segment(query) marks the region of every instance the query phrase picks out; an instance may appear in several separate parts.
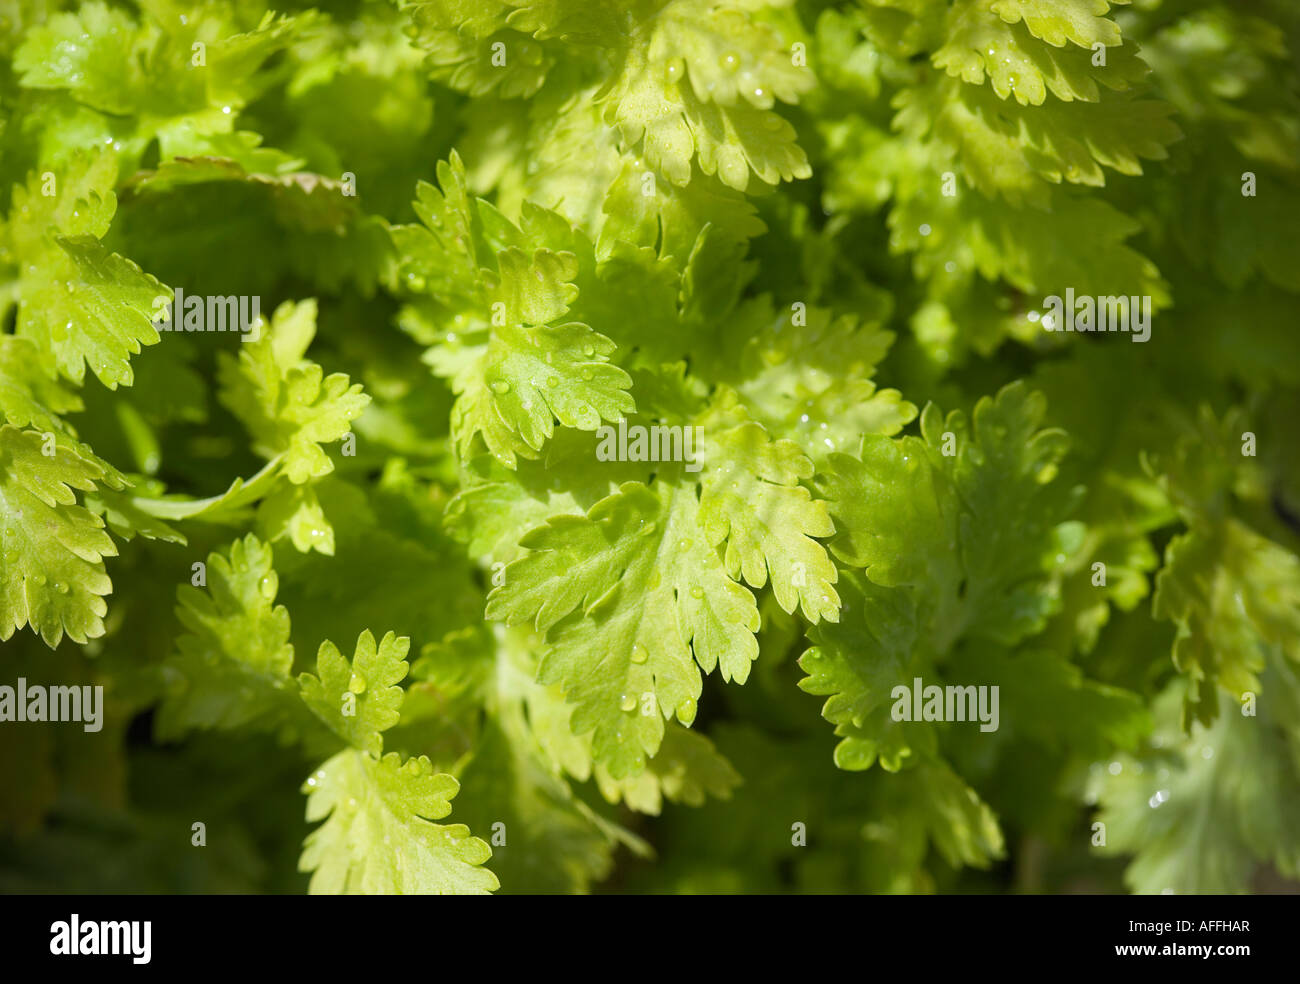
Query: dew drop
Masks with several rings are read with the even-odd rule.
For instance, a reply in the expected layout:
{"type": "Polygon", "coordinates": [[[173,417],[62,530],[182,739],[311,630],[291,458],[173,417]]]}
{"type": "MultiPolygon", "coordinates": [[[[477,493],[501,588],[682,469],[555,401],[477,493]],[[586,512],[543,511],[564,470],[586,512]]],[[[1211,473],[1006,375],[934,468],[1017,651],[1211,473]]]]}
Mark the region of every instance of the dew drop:
{"type": "Polygon", "coordinates": [[[259,584],[259,591],[263,597],[269,600],[274,599],[278,585],[278,579],[275,573],[271,572],[260,579],[259,584]]]}
{"type": "Polygon", "coordinates": [[[702,599],[704,595],[703,589],[699,585],[695,585],[690,588],[690,595],[696,599],[702,599]]]}
{"type": "Polygon", "coordinates": [[[36,574],[33,578],[35,584],[42,587],[46,582],[46,577],[40,574],[36,574]]]}
{"type": "Polygon", "coordinates": [[[593,345],[589,344],[583,346],[583,351],[584,355],[589,358],[593,357],[595,353],[595,349],[593,345]]]}
{"type": "Polygon", "coordinates": [[[60,594],[67,594],[69,591],[69,585],[63,582],[55,582],[53,586],[56,592],[60,594]]]}
{"type": "Polygon", "coordinates": [[[648,652],[644,646],[638,643],[633,648],[631,655],[631,661],[636,664],[643,664],[647,662],[648,656],[648,652]]]}
{"type": "Polygon", "coordinates": [[[498,380],[491,383],[490,386],[493,392],[500,394],[504,394],[510,391],[510,384],[507,382],[502,380],[498,380]]]}
{"type": "Polygon", "coordinates": [[[348,690],[354,694],[360,694],[364,692],[366,687],[366,681],[363,676],[354,671],[351,675],[348,686],[348,690]]]}
{"type": "Polygon", "coordinates": [[[620,708],[625,712],[630,712],[635,709],[637,702],[636,697],[632,694],[623,694],[620,700],[620,708]]]}
{"type": "Polygon", "coordinates": [[[678,704],[676,711],[677,716],[680,721],[685,724],[689,724],[693,722],[697,711],[697,703],[695,699],[691,698],[687,698],[678,704]]]}
{"type": "Polygon", "coordinates": [[[546,379],[546,385],[550,388],[554,388],[558,387],[559,383],[558,377],[551,376],[546,379]]]}

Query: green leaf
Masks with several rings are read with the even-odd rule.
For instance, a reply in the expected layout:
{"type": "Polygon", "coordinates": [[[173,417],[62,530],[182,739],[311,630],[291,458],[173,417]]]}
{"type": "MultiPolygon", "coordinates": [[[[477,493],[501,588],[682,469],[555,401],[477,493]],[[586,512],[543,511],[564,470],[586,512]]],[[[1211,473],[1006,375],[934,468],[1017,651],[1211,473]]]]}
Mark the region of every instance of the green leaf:
{"type": "Polygon", "coordinates": [[[272,543],[287,535],[295,548],[302,552],[316,550],[331,557],[335,550],[334,530],[325,515],[313,486],[282,483],[262,502],[258,512],[258,526],[272,543]]]}
{"type": "Polygon", "coordinates": [[[1058,654],[1031,645],[1015,652],[981,644],[964,648],[952,664],[951,676],[966,685],[999,686],[1000,716],[999,732],[1026,738],[1038,745],[1064,749],[1077,756],[1103,756],[1118,748],[1133,749],[1152,727],[1144,701],[1137,694],[1085,678],[1081,669],[1058,654]]]}
{"type": "Polygon", "coordinates": [[[354,656],[349,662],[329,640],[322,643],[318,652],[316,674],[304,673],[299,678],[303,702],[332,730],[352,746],[377,757],[381,754],[383,742],[381,733],[396,724],[400,717],[403,693],[399,683],[406,675],[409,667],[406,661],[410,640],[388,632],[377,646],[372,634],[368,630],[359,635],[354,656]]]}
{"type": "MultiPolygon", "coordinates": [[[[241,31],[230,7],[210,6],[184,14],[164,8],[145,11],[153,16],[142,22],[98,0],[91,0],[76,12],[56,13],[43,25],[30,31],[14,58],[21,85],[30,89],[63,92],[78,104],[90,125],[113,126],[128,157],[138,160],[151,140],[157,140],[163,157],[204,155],[227,156],[238,151],[242,134],[234,130],[238,112],[261,92],[269,80],[261,65],[313,19],[310,13],[295,18],[267,12],[253,30],[241,31]]],[[[242,155],[246,164],[254,165],[259,155],[242,155]]]]}
{"type": "Polygon", "coordinates": [[[326,821],[306,839],[298,869],[312,874],[309,890],[312,894],[486,894],[500,887],[496,876],[480,866],[491,856],[491,849],[461,824],[442,825],[431,822],[447,816],[460,785],[452,776],[436,774],[427,758],[410,759],[403,764],[393,752],[379,759],[349,748],[325,762],[305,783],[302,790],[308,794],[307,821],[326,821]]]}
{"type": "Polygon", "coordinates": [[[122,58],[123,43],[130,44],[136,35],[137,25],[128,13],[93,0],[76,13],[56,13],[44,24],[32,29],[15,57],[14,68],[21,73],[21,85],[42,89],[67,89],[82,101],[108,113],[125,113],[131,102],[127,86],[143,85],[143,72],[122,58]]]}
{"type": "Polygon", "coordinates": [[[534,894],[585,893],[612,870],[612,844],[563,780],[554,774],[542,757],[531,753],[533,746],[520,714],[512,712],[485,728],[478,737],[473,758],[460,775],[461,791],[458,814],[473,829],[492,829],[494,824],[504,824],[505,840],[493,848],[492,867],[505,892],[534,894]]]}
{"type": "Polygon", "coordinates": [[[574,706],[573,731],[580,735],[591,732],[595,756],[617,780],[638,774],[662,742],[664,718],[674,715],[687,726],[693,721],[702,687],[700,675],[720,665],[724,678],[744,682],[757,652],[758,611],[749,592],[728,577],[700,527],[694,488],[658,481],[654,489],[633,482],[592,506],[585,516],[558,515],[520,540],[530,552],[505,569],[505,582],[488,597],[487,615],[514,624],[530,621],[551,644],[538,672],[541,683],[560,685],[574,706]]]}
{"type": "Polygon", "coordinates": [[[254,449],[268,459],[283,455],[283,472],[293,484],[300,485],[330,473],[335,467],[321,445],[340,440],[350,431],[351,423],[367,406],[371,399],[343,373],[324,374],[320,366],[304,357],[315,335],[316,305],[314,299],[298,303],[286,302],[277,309],[268,328],[243,337],[238,358],[222,353],[219,368],[222,402],[246,425],[255,440],[254,449]]]}
{"type": "Polygon", "coordinates": [[[595,772],[602,793],[609,802],[623,801],[629,808],[645,814],[660,815],[664,800],[696,807],[705,803],[706,795],[726,800],[742,780],[729,761],[719,753],[708,738],[694,731],[670,723],[658,750],[639,776],[615,781],[601,768],[595,772]]]}
{"type": "Polygon", "coordinates": [[[947,42],[931,56],[935,65],[968,83],[981,85],[987,76],[994,91],[1002,100],[1014,95],[1019,104],[1043,105],[1048,91],[1063,102],[1078,99],[1094,103],[1101,97],[1097,82],[1113,90],[1123,90],[1142,80],[1151,70],[1137,55],[1138,47],[1130,40],[1099,53],[1074,46],[1049,47],[1035,40],[1023,23],[1010,23],[997,17],[984,0],[960,0],[948,9],[947,42]]]}
{"type": "Polygon", "coordinates": [[[289,641],[290,617],[284,605],[274,605],[278,584],[270,548],[251,534],[231,544],[227,555],[213,551],[205,560],[205,588],[188,584],[178,587],[176,614],[184,630],[166,661],[167,695],[158,714],[158,736],[176,739],[192,729],[258,727],[290,737],[313,732],[314,721],[305,713],[290,675],[295,653],[289,641]]]}
{"type": "Polygon", "coordinates": [[[893,389],[877,389],[871,378],[895,337],[873,325],[859,325],[853,316],[834,317],[832,311],[795,302],[789,313],[773,310],[766,297],[744,304],[724,320],[736,328],[737,340],[726,345],[715,371],[722,378],[732,381],[751,415],[774,435],[795,440],[806,455],[819,467],[833,451],[853,452],[864,434],[895,434],[915,417],[918,409],[893,389]],[[742,348],[739,360],[729,351],[733,344],[742,348]]]}
{"type": "Polygon", "coordinates": [[[890,811],[911,812],[945,860],[952,866],[963,864],[984,868],[1005,855],[1005,843],[994,812],[949,766],[941,762],[924,762],[899,776],[903,781],[896,797],[901,802],[890,811]]]}
{"type": "Polygon", "coordinates": [[[479,266],[479,233],[467,191],[464,163],[454,150],[445,161],[439,161],[436,168],[438,187],[422,180],[416,187],[416,200],[411,205],[422,224],[392,227],[392,237],[400,255],[405,279],[421,281],[444,303],[449,295],[464,303],[477,299],[481,286],[477,281],[479,266]]]}
{"type": "Polygon", "coordinates": [[[866,437],[861,459],[835,454],[819,484],[839,531],[830,548],[845,562],[863,568],[874,582],[887,586],[909,585],[921,588],[947,642],[966,632],[1011,644],[1040,629],[1056,604],[1057,590],[1047,574],[1064,560],[1061,528],[1080,492],[1052,485],[1068,441],[1063,431],[1039,427],[1047,408],[1041,395],[1018,383],[978,402],[971,422],[959,411],[944,417],[932,404],[922,416],[922,438],[866,437]],[[1014,532],[999,519],[1010,514],[1018,517],[1014,532]]]}
{"type": "MultiPolygon", "coordinates": [[[[994,0],[991,9],[1005,21],[1012,24],[1022,21],[1034,35],[1059,48],[1070,42],[1088,48],[1098,44],[1109,46],[1119,45],[1122,39],[1119,28],[1104,16],[1111,5],[1109,0],[994,0]]],[[[1119,4],[1127,0],[1114,0],[1119,4]]]]}
{"type": "Polygon", "coordinates": [[[881,588],[852,573],[842,581],[845,598],[842,622],[817,625],[808,632],[813,644],[797,661],[807,676],[798,682],[803,691],[827,698],[821,714],[834,725],[841,740],[834,751],[835,765],[847,770],[865,770],[878,761],[885,770],[896,773],[914,752],[934,752],[934,737],[929,726],[915,722],[900,722],[892,717],[894,687],[903,686],[911,690],[913,679],[921,673],[922,659],[917,645],[921,631],[915,604],[905,590],[881,588]]]}
{"type": "Polygon", "coordinates": [[[554,433],[554,420],[567,427],[594,431],[603,420],[614,420],[636,409],[628,390],[631,377],[607,360],[616,347],[612,341],[579,322],[551,324],[564,316],[578,292],[570,282],[578,271],[572,254],[537,250],[531,258],[513,247],[497,254],[501,285],[488,294],[488,305],[500,318],[481,357],[456,375],[453,384],[459,396],[451,418],[459,455],[469,456],[475,434],[481,433],[489,450],[508,467],[514,467],[517,453],[531,458],[554,433]]]}
{"type": "Polygon", "coordinates": [[[1266,676],[1258,717],[1246,716],[1224,695],[1211,727],[1192,722],[1190,734],[1183,732],[1180,710],[1190,697],[1184,680],[1175,681],[1154,703],[1157,727],[1151,748],[1095,766],[1090,796],[1102,800],[1098,820],[1106,825],[1106,855],[1133,855],[1124,879],[1132,891],[1142,894],[1234,894],[1252,891],[1253,875],[1261,863],[1274,865],[1283,876],[1294,879],[1300,872],[1300,841],[1292,818],[1300,808],[1292,726],[1300,706],[1294,671],[1277,664],[1266,676]]]}
{"type": "Polygon", "coordinates": [[[834,531],[825,503],[814,499],[798,482],[812,477],[812,463],[792,441],[771,441],[762,426],[749,419],[733,393],[720,399],[704,418],[702,460],[706,468],[702,485],[699,520],[712,546],[725,545],[725,564],[729,575],[761,589],[770,577],[777,601],[786,612],[793,612],[797,604],[811,622],[836,618],[840,601],[833,587],[837,574],[824,546],[812,538],[830,536],[834,531]]]}
{"type": "Polygon", "coordinates": [[[21,428],[30,427],[46,432],[66,429],[59,415],[81,410],[83,405],[80,399],[43,367],[39,351],[32,341],[11,335],[0,335],[0,413],[10,425],[21,428]]]}
{"type": "Polygon", "coordinates": [[[1153,616],[1172,621],[1177,629],[1173,650],[1174,665],[1188,678],[1186,713],[1209,725],[1219,705],[1217,687],[1237,696],[1261,689],[1257,674],[1265,667],[1267,646],[1279,647],[1290,661],[1300,664],[1300,557],[1255,533],[1236,520],[1221,525],[1189,531],[1173,539],[1166,549],[1165,564],[1156,579],[1153,616]]]}
{"type": "Polygon", "coordinates": [[[643,29],[650,33],[647,47],[630,47],[618,75],[607,84],[605,120],[619,128],[626,142],[640,144],[648,162],[677,186],[690,183],[693,156],[705,175],[716,175],[727,186],[744,191],[751,171],[769,185],[811,175],[805,153],[796,145],[794,128],[771,110],[776,99],[792,103],[814,83],[810,72],[795,65],[783,47],[779,33],[770,25],[755,21],[745,3],[711,4],[690,2],[665,5],[643,29]]]}
{"type": "Polygon", "coordinates": [[[433,77],[453,88],[475,96],[495,95],[505,99],[532,97],[541,87],[555,61],[551,49],[514,30],[513,15],[525,13],[497,0],[476,4],[434,0],[410,4],[413,43],[426,52],[426,66],[433,77]]]}
{"type": "Polygon", "coordinates": [[[99,148],[72,160],[65,170],[30,175],[26,187],[15,188],[11,212],[0,245],[0,254],[9,251],[19,265],[18,282],[19,308],[16,335],[32,340],[44,358],[50,359],[67,379],[81,385],[87,364],[108,389],[134,381],[128,358],[160,339],[151,321],[157,303],[168,296],[168,289],[128,260],[106,249],[101,243],[117,207],[113,188],[118,164],[112,152],[99,148]]]}
{"type": "Polygon", "coordinates": [[[100,518],[78,504],[74,490],[92,492],[105,477],[105,470],[73,449],[54,443],[54,435],[22,430],[7,424],[0,428],[0,640],[8,640],[16,630],[28,624],[53,649],[65,635],[80,644],[104,634],[105,597],[113,587],[104,569],[103,558],[118,553],[100,518]]]}
{"type": "Polygon", "coordinates": [[[508,468],[517,467],[519,457],[534,459],[559,424],[591,432],[604,420],[616,420],[635,409],[627,373],[609,362],[616,344],[577,317],[619,312],[610,302],[578,305],[579,256],[565,248],[551,249],[545,243],[580,249],[595,291],[609,297],[610,291],[596,280],[592,244],[558,215],[535,207],[526,210],[523,231],[486,203],[468,201],[461,158],[454,155],[438,169],[441,190],[421,183],[415,208],[424,225],[398,227],[392,231],[399,254],[399,281],[433,296],[432,310],[407,328],[426,346],[425,361],[439,374],[450,378],[458,398],[452,410],[452,431],[461,460],[471,458],[479,435],[490,453],[508,468]]]}

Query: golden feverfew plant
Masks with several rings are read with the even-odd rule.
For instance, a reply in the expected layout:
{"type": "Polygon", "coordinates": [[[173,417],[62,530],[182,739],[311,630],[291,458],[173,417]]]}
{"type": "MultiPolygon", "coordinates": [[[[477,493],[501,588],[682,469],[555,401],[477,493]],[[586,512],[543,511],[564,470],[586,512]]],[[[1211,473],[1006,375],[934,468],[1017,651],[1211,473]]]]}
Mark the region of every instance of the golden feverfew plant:
{"type": "Polygon", "coordinates": [[[284,0],[0,0],[0,891],[353,893],[1270,891],[1300,878],[1300,345],[1293,318],[1300,277],[1300,8],[1286,0],[284,0]]]}

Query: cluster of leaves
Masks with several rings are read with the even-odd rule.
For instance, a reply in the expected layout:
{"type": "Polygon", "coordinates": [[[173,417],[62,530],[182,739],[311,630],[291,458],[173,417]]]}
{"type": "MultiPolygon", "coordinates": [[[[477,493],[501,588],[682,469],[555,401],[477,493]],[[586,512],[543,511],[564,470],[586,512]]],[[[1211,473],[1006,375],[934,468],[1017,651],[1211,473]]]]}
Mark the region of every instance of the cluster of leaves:
{"type": "Polygon", "coordinates": [[[1294,64],[1300,13],[1288,0],[685,0],[325,0],[269,10],[263,0],[0,0],[0,679],[104,686],[104,730],[0,723],[0,887],[15,890],[408,892],[1109,890],[1242,892],[1300,874],[1300,482],[1292,423],[1300,409],[1300,345],[1288,319],[1300,281],[1300,90],[1294,64]],[[1043,298],[1077,294],[1151,298],[1152,339],[1043,331],[1043,298]],[[895,719],[893,688],[924,683],[999,687],[1001,726],[895,719]],[[159,330],[155,313],[177,287],[190,296],[259,297],[268,316],[253,335],[159,330]],[[689,461],[604,461],[605,427],[697,434],[689,461]]]}

